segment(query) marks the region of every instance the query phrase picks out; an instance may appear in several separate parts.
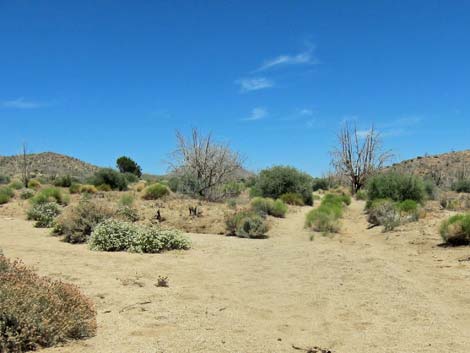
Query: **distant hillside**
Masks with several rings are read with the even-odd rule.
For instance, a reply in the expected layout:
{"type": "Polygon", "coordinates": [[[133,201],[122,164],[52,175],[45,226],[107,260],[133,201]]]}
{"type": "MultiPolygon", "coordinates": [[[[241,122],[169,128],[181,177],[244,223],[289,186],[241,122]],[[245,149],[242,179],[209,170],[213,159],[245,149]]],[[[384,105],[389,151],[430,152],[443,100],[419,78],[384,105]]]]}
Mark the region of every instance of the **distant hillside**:
{"type": "Polygon", "coordinates": [[[419,157],[397,163],[386,169],[399,172],[410,173],[433,179],[439,187],[449,187],[460,178],[470,178],[470,150],[464,150],[466,151],[453,152],[436,155],[419,157]]]}
{"type": "MultiPolygon", "coordinates": [[[[68,175],[82,179],[92,176],[100,167],[87,163],[75,158],[51,152],[43,152],[45,153],[32,154],[28,154],[27,157],[30,172],[34,175],[41,176],[46,176],[50,177],[68,175]]],[[[19,156],[0,156],[0,175],[16,176],[21,174],[20,166],[21,165],[19,156]]]]}

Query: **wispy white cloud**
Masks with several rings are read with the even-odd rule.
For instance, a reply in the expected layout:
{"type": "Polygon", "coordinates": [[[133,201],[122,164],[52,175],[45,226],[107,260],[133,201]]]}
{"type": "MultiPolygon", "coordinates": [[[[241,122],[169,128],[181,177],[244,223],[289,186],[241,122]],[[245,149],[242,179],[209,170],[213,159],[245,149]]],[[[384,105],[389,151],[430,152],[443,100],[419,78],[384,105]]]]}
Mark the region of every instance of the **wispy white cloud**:
{"type": "Polygon", "coordinates": [[[236,84],[240,85],[240,88],[241,92],[246,92],[259,90],[269,88],[274,86],[274,81],[268,79],[264,77],[256,77],[254,78],[242,78],[238,80],[235,81],[236,84]]]}
{"type": "Polygon", "coordinates": [[[313,111],[310,109],[301,109],[299,112],[299,114],[305,116],[309,116],[313,115],[313,111]]]}
{"type": "Polygon", "coordinates": [[[43,107],[49,104],[47,104],[47,103],[35,101],[26,100],[22,97],[12,100],[1,101],[0,106],[5,108],[20,109],[34,109],[43,107]]]}
{"type": "Polygon", "coordinates": [[[315,49],[313,45],[309,44],[307,50],[297,54],[291,55],[286,54],[280,55],[274,58],[267,60],[259,67],[255,71],[255,72],[268,70],[276,67],[283,66],[291,65],[308,64],[317,64],[318,60],[314,57],[313,53],[314,49],[315,49]]]}
{"type": "Polygon", "coordinates": [[[250,116],[242,120],[247,121],[254,121],[264,119],[266,116],[267,118],[268,113],[267,109],[262,107],[256,107],[252,109],[250,116]]]}

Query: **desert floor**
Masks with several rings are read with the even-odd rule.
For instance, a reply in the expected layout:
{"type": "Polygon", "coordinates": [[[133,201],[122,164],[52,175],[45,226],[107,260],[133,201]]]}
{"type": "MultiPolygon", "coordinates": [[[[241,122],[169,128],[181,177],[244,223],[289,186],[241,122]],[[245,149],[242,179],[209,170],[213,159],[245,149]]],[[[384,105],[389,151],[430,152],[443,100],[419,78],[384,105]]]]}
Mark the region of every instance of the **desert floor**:
{"type": "Polygon", "coordinates": [[[290,212],[286,219],[277,221],[268,239],[253,240],[213,235],[190,234],[194,246],[190,251],[148,255],[92,252],[84,245],[69,245],[50,235],[48,230],[33,228],[32,223],[19,218],[0,216],[0,247],[9,258],[20,258],[43,274],[76,284],[95,301],[98,314],[98,334],[94,338],[41,352],[79,353],[236,352],[299,352],[293,346],[304,348],[319,346],[341,353],[392,353],[439,352],[470,353],[470,247],[446,248],[439,245],[438,225],[444,214],[429,214],[426,219],[385,234],[378,228],[368,230],[362,202],[353,201],[343,220],[342,233],[329,237],[316,234],[312,242],[309,232],[303,229],[304,217],[309,208],[303,208],[290,212]],[[169,288],[155,287],[159,275],[169,277],[169,288]]]}

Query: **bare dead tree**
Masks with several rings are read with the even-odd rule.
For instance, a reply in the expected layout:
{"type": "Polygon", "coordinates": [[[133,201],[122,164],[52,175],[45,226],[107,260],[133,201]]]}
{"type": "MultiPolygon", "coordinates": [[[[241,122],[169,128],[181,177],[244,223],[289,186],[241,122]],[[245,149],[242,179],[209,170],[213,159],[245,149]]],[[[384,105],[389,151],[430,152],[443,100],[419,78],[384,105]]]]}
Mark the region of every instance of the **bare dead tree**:
{"type": "Polygon", "coordinates": [[[223,193],[222,186],[229,181],[234,180],[236,176],[236,172],[242,167],[242,159],[238,153],[234,151],[227,145],[213,142],[211,134],[204,136],[199,133],[197,129],[193,129],[190,137],[187,138],[177,130],[176,136],[177,140],[177,149],[172,153],[173,161],[169,162],[174,174],[181,175],[185,180],[185,187],[187,192],[199,197],[206,199],[213,200],[223,197],[223,193]]]}
{"type": "Polygon", "coordinates": [[[21,175],[21,179],[24,185],[24,187],[28,187],[28,184],[31,178],[30,174],[28,157],[27,144],[23,142],[22,147],[21,154],[19,159],[21,175]]]}
{"type": "Polygon", "coordinates": [[[335,149],[331,152],[332,158],[332,164],[339,175],[345,177],[350,185],[353,195],[364,186],[368,177],[378,170],[382,168],[393,156],[391,152],[382,150],[382,141],[380,135],[373,126],[367,132],[358,132],[356,125],[352,126],[346,123],[340,131],[338,135],[338,139],[339,147],[335,149]]]}

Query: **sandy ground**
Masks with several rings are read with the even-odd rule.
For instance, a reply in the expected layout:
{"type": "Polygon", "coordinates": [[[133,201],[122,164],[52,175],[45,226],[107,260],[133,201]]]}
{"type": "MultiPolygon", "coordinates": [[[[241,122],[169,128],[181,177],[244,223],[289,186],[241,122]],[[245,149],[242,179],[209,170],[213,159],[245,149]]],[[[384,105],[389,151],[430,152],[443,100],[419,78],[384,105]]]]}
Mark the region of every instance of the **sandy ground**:
{"type": "Polygon", "coordinates": [[[302,228],[307,207],[289,213],[286,219],[278,221],[267,240],[250,240],[214,235],[190,235],[193,241],[193,250],[152,255],[91,252],[83,245],[70,245],[48,235],[48,230],[34,229],[30,222],[4,216],[0,218],[0,246],[8,257],[21,259],[42,273],[77,284],[95,301],[98,313],[98,334],[95,338],[41,351],[59,353],[85,352],[94,353],[220,352],[266,353],[271,352],[297,352],[291,345],[302,347],[321,346],[339,353],[392,353],[439,352],[470,353],[470,247],[448,248],[441,247],[437,229],[440,219],[431,215],[418,223],[407,225],[392,233],[382,234],[379,228],[367,229],[362,203],[354,201],[345,216],[341,233],[332,237],[316,236],[312,242],[309,233],[302,228]],[[154,286],[159,275],[169,276],[169,289],[154,286]]]}

